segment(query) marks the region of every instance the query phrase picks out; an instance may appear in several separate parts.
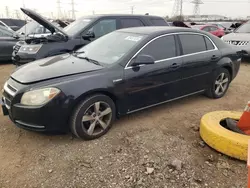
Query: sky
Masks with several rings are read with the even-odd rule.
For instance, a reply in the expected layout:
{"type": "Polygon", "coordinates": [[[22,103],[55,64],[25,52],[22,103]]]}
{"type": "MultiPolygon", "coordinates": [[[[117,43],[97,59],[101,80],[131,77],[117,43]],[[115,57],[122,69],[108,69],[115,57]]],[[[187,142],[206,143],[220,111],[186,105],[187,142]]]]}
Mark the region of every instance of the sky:
{"type": "MultiPolygon", "coordinates": [[[[165,15],[172,16],[175,0],[75,0],[76,18],[85,15],[96,14],[119,13],[131,13],[133,8],[134,14],[142,14],[149,13],[150,15],[167,16],[165,15]]],[[[243,17],[250,16],[250,0],[202,0],[203,4],[200,5],[200,14],[216,14],[234,18],[237,17],[243,17]]],[[[37,11],[41,14],[47,17],[58,17],[58,8],[57,0],[0,0],[0,17],[6,17],[6,6],[8,6],[9,11],[9,15],[14,16],[16,15],[16,10],[18,10],[18,15],[23,16],[23,15],[20,11],[20,7],[23,7],[24,4],[27,9],[28,7],[37,11]]],[[[72,16],[71,9],[71,0],[60,0],[61,11],[60,15],[72,16]]],[[[194,0],[183,0],[183,15],[189,15],[193,14],[194,5],[191,2],[194,0]]]]}

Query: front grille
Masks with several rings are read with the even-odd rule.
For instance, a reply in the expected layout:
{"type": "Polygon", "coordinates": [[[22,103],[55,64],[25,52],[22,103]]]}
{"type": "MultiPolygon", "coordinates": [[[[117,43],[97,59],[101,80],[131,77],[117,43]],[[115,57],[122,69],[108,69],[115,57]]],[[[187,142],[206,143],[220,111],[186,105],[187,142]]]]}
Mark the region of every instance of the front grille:
{"type": "Polygon", "coordinates": [[[8,83],[7,86],[12,92],[16,93],[17,91],[17,89],[16,89],[10,85],[8,83]]]}
{"type": "Polygon", "coordinates": [[[249,44],[249,41],[238,41],[235,40],[231,41],[225,41],[226,43],[239,46],[244,46],[249,44]]]}
{"type": "Polygon", "coordinates": [[[13,51],[16,53],[18,52],[21,46],[16,44],[14,47],[13,51]]]}
{"type": "Polygon", "coordinates": [[[7,83],[5,83],[3,93],[3,98],[5,106],[9,109],[11,108],[11,105],[13,98],[15,95],[17,91],[17,89],[16,89],[12,86],[7,83]]]}
{"type": "Polygon", "coordinates": [[[18,89],[16,89],[12,86],[7,83],[5,83],[4,88],[4,93],[7,93],[5,94],[12,96],[10,97],[14,97],[15,93],[16,95],[17,90],[18,89]]]}

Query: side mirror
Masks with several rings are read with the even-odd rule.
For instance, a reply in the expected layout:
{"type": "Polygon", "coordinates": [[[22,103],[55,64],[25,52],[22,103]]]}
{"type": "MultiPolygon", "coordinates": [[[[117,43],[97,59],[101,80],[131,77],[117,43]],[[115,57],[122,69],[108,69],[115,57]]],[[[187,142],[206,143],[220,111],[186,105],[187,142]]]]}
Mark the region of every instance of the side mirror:
{"type": "Polygon", "coordinates": [[[144,65],[153,64],[155,63],[155,60],[152,56],[148,55],[139,55],[134,59],[134,63],[133,61],[132,66],[144,65]]]}
{"type": "Polygon", "coordinates": [[[95,38],[95,33],[92,31],[87,32],[84,36],[83,34],[82,38],[85,39],[95,38]]]}

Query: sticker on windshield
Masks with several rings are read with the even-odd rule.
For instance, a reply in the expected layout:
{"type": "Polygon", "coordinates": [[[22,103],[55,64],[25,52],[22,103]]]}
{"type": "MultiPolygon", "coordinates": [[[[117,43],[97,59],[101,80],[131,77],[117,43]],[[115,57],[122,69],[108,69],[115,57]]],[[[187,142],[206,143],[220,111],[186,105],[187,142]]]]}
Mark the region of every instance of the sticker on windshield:
{"type": "Polygon", "coordinates": [[[124,39],[127,40],[128,40],[136,42],[140,41],[143,37],[141,36],[128,36],[124,39]]]}

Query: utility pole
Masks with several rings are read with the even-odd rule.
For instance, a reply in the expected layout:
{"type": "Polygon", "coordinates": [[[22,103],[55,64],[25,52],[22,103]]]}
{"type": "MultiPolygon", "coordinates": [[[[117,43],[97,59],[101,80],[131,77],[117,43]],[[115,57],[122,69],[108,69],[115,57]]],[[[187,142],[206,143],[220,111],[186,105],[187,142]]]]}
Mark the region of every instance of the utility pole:
{"type": "Polygon", "coordinates": [[[61,1],[59,0],[57,0],[57,5],[58,13],[57,11],[58,15],[58,19],[62,18],[61,17],[61,1]]]}
{"type": "Polygon", "coordinates": [[[74,0],[71,0],[72,12],[72,19],[75,20],[76,19],[75,12],[76,12],[75,8],[75,4],[74,0]]]}
{"type": "Polygon", "coordinates": [[[25,8],[25,0],[22,0],[23,4],[23,8],[25,8]]]}
{"type": "Polygon", "coordinates": [[[92,14],[95,15],[95,11],[93,9],[92,14]]]}
{"type": "Polygon", "coordinates": [[[200,4],[202,4],[204,3],[200,0],[192,0],[194,1],[190,2],[194,4],[194,8],[193,12],[194,16],[199,16],[200,14],[200,4]]]}
{"type": "Polygon", "coordinates": [[[172,12],[172,17],[177,17],[178,16],[180,20],[182,18],[183,12],[183,0],[175,0],[172,12]]]}
{"type": "Polygon", "coordinates": [[[131,14],[134,14],[134,6],[131,6],[131,14]]]}
{"type": "Polygon", "coordinates": [[[16,9],[15,11],[15,15],[17,19],[20,19],[19,11],[16,9]]]}
{"type": "Polygon", "coordinates": [[[7,5],[5,8],[6,14],[6,18],[10,18],[9,7],[7,5]]]}

